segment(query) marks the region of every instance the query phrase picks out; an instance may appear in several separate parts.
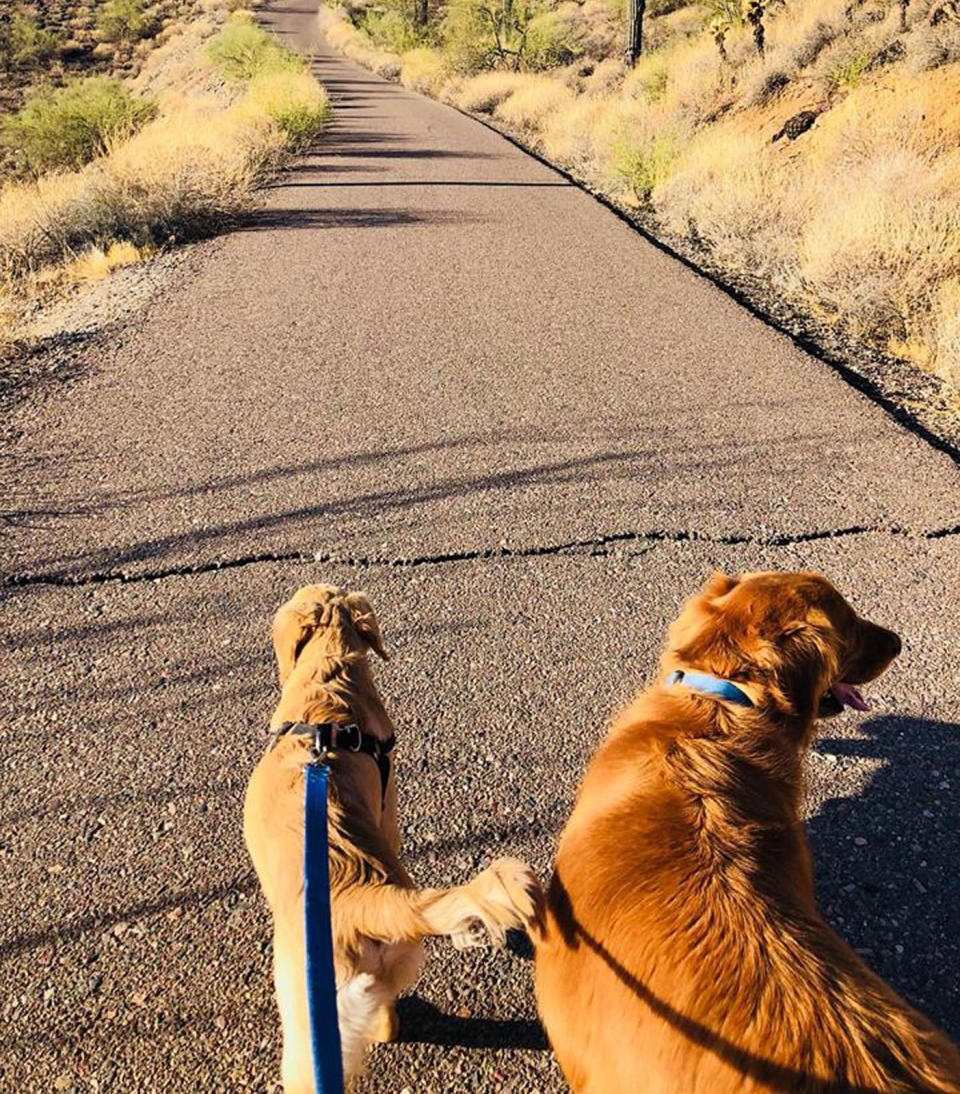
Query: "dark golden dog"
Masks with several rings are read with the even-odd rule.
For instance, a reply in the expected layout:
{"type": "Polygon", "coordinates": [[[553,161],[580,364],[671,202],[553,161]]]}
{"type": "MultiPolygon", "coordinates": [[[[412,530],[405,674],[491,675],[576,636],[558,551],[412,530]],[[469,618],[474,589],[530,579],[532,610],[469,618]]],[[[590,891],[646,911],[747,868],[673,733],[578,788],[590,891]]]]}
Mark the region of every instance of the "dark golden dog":
{"type": "Polygon", "coordinates": [[[568,1081],[577,1094],[720,1094],[767,1091],[867,1094],[960,1091],[960,1053],[947,1039],[870,970],[822,919],[815,904],[811,865],[801,818],[803,760],[817,720],[848,705],[866,709],[857,687],[878,677],[901,651],[897,635],[860,617],[826,579],[814,574],[757,573],[734,578],[716,574],[671,628],[660,680],[619,716],[590,766],[559,847],[544,929],[536,939],[536,994],[544,1024],[568,1081]],[[734,700],[670,678],[675,670],[704,673],[735,685],[734,700]]]}

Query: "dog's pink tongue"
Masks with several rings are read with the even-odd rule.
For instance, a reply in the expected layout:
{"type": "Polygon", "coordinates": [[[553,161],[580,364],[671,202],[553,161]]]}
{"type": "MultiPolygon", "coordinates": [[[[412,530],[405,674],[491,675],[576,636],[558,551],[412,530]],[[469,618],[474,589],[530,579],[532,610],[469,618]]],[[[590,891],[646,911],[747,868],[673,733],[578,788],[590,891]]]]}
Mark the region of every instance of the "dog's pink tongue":
{"type": "Polygon", "coordinates": [[[868,705],[857,688],[851,685],[844,683],[837,683],[832,686],[831,690],[836,699],[844,705],[861,712],[870,710],[868,705]]]}

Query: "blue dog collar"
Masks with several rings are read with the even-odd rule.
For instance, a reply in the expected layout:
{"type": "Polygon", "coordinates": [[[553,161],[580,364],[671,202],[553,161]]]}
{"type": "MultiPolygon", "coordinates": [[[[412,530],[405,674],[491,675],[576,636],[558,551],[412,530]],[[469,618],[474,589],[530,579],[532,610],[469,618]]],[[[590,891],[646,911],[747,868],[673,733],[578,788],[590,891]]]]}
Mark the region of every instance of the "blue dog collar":
{"type": "Polygon", "coordinates": [[[671,686],[680,683],[701,694],[712,696],[744,706],[754,706],[747,694],[739,687],[730,681],[705,673],[689,670],[675,670],[667,678],[666,685],[671,686]]]}

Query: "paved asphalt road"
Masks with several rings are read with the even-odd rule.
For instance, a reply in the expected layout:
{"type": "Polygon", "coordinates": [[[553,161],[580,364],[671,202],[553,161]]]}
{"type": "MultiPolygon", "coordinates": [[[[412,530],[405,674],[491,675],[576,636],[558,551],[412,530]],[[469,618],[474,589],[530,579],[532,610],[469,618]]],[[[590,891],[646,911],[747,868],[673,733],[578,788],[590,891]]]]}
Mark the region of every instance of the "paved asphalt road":
{"type": "MultiPolygon", "coordinates": [[[[960,670],[957,659],[960,487],[956,466],[710,286],[654,249],[593,200],[477,123],[320,52],[316,69],[335,97],[337,123],[314,154],[282,176],[246,229],[197,248],[191,271],[107,344],[89,350],[80,381],[36,397],[16,414],[19,437],[5,465],[0,845],[0,1091],[270,1091],[277,1072],[277,1024],[269,985],[268,921],[240,840],[240,801],[276,696],[268,639],[271,611],[301,583],[325,579],[368,589],[396,658],[378,674],[401,731],[397,758],[409,864],[422,882],[460,881],[498,852],[525,856],[545,875],[580,774],[611,712],[651,675],[665,625],[710,569],[819,567],[865,611],[906,637],[899,666],[871,690],[873,713],[830,722],[811,760],[810,826],[822,903],[832,922],[899,989],[960,1038],[960,670]]],[[[427,974],[403,1008],[404,1043],[377,1050],[363,1092],[560,1092],[563,1088],[532,1010],[529,961],[522,950],[461,954],[436,943],[427,974]]],[[[315,38],[312,9],[268,7],[266,17],[300,46],[315,38]]]]}

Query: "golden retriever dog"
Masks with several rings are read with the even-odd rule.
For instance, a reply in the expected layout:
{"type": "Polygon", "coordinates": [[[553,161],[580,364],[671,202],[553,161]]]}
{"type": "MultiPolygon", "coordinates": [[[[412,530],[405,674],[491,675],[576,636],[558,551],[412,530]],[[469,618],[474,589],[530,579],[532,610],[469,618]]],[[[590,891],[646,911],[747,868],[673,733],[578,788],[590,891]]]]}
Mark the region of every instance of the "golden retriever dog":
{"type": "Polygon", "coordinates": [[[804,759],[818,719],[850,706],[867,709],[858,688],[882,674],[902,648],[896,634],[860,617],[828,581],[813,573],[752,573],[735,578],[717,574],[685,607],[669,633],[660,679],[620,715],[591,763],[560,843],[542,931],[534,933],[536,994],[543,1022],[568,1082],[577,1094],[724,1094],[777,1091],[840,1094],[960,1091],[960,1054],[947,1038],[876,976],[823,920],[815,903],[811,864],[801,816],[804,759]]]}
{"type": "Polygon", "coordinates": [[[275,985],[283,1032],[282,1076],[286,1094],[314,1092],[314,1082],[306,995],[303,874],[304,804],[304,765],[311,760],[312,736],[295,730],[302,724],[336,723],[352,739],[357,726],[373,752],[336,748],[331,755],[328,818],[333,943],[344,1070],[347,1081],[361,1072],[364,1050],[369,1043],[394,1039],[398,1028],[394,999],[415,981],[421,961],[421,940],[428,935],[449,935],[464,945],[484,928],[495,941],[502,941],[506,929],[525,926],[533,915],[539,889],[530,869],[518,861],[500,858],[468,884],[448,889],[416,889],[401,862],[394,766],[388,756],[395,729],[376,689],[367,657],[369,649],[387,658],[377,619],[365,595],[326,585],[306,586],[278,611],[272,628],[282,694],[271,724],[275,732],[294,722],[294,731],[280,732],[253,772],[246,795],[244,819],[245,840],[273,917],[275,985]]]}

